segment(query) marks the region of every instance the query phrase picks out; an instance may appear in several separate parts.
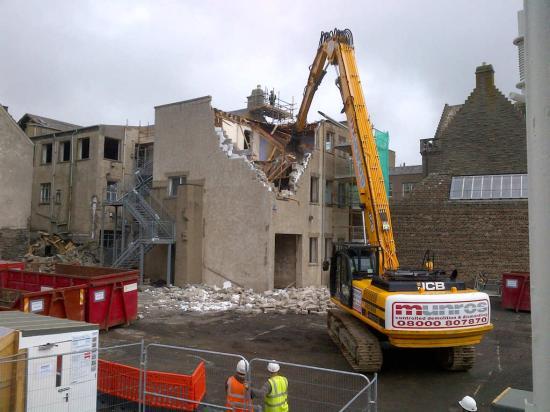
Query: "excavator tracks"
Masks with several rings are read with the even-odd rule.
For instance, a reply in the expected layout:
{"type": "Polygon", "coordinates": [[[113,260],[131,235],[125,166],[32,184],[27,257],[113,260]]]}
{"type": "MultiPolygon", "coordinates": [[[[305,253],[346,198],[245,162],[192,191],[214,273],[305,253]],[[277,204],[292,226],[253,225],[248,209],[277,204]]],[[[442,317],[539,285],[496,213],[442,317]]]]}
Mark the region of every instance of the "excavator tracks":
{"type": "Polygon", "coordinates": [[[472,346],[459,346],[457,347],[441,348],[439,354],[439,361],[441,366],[445,369],[451,371],[465,371],[471,369],[475,362],[475,348],[472,346]]]}
{"type": "Polygon", "coordinates": [[[369,331],[367,326],[355,318],[351,315],[337,309],[328,311],[327,320],[328,331],[329,335],[339,348],[346,359],[355,371],[360,372],[377,372],[381,369],[383,358],[379,340],[374,334],[369,331]]]}

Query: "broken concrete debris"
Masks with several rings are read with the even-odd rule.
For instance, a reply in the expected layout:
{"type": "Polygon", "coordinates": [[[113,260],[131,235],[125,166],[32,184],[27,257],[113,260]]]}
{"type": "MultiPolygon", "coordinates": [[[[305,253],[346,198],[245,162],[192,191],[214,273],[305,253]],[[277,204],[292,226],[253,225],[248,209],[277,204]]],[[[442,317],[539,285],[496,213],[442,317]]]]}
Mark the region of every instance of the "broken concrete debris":
{"type": "Polygon", "coordinates": [[[325,314],[327,310],[333,306],[330,300],[329,290],[325,287],[314,287],[278,289],[257,293],[250,289],[245,289],[231,285],[226,282],[223,287],[200,285],[189,285],[183,288],[175,287],[147,287],[142,290],[140,297],[140,311],[143,318],[154,311],[173,312],[215,312],[232,310],[243,313],[255,314],[266,313],[325,314]]]}

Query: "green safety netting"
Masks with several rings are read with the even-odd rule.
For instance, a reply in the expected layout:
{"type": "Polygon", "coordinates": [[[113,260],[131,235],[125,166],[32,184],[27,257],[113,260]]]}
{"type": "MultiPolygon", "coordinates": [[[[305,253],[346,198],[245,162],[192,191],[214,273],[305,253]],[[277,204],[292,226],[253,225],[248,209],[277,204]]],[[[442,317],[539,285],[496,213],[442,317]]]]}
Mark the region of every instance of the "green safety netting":
{"type": "Polygon", "coordinates": [[[375,133],[375,138],[381,166],[383,174],[386,192],[389,197],[389,132],[384,132],[374,129],[375,133]]]}

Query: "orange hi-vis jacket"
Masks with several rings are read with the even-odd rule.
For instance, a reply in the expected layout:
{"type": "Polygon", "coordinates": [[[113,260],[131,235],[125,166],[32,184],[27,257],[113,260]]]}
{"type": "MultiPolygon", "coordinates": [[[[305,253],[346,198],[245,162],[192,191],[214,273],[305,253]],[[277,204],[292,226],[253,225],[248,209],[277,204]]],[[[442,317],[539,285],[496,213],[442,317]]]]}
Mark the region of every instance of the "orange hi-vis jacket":
{"type": "Polygon", "coordinates": [[[253,412],[253,408],[249,393],[247,393],[244,383],[240,382],[235,376],[230,376],[227,381],[227,388],[226,407],[232,408],[232,411],[239,412],[253,412]]]}

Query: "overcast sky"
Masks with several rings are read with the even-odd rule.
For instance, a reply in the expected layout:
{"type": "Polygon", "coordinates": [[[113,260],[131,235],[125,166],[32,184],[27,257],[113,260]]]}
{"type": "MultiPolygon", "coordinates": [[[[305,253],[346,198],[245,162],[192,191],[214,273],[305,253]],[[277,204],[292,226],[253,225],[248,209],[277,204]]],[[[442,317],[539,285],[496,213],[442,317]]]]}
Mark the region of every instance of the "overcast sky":
{"type": "MultiPolygon", "coordinates": [[[[511,42],[517,34],[517,11],[522,8],[522,0],[342,1],[235,1],[0,1],[0,100],[17,120],[27,112],[82,125],[154,123],[154,106],[206,95],[212,95],[214,106],[223,110],[243,108],[251,89],[260,84],[280,92],[281,98],[299,103],[321,32],[335,28],[350,28],[353,32],[360,75],[372,121],[377,129],[390,131],[390,145],[397,153],[397,162],[420,163],[418,138],[432,138],[444,104],[462,104],[475,85],[474,68],[483,62],[493,63],[497,86],[507,96],[518,82],[517,51],[511,42]]],[[[334,83],[335,73],[332,67],[314,98],[309,120],[318,119],[317,109],[341,120],[342,103],[334,83]]]]}

